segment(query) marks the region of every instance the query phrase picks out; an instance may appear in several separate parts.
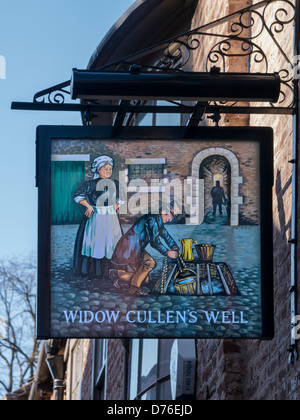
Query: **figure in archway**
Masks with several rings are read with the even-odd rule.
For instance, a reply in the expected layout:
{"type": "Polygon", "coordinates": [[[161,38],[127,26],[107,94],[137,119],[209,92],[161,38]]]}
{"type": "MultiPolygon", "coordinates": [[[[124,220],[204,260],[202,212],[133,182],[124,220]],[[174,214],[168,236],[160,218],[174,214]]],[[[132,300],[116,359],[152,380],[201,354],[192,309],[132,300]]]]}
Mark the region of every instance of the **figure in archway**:
{"type": "Polygon", "coordinates": [[[231,200],[232,173],[231,166],[227,158],[224,156],[212,154],[203,160],[200,166],[200,173],[199,175],[200,179],[204,179],[205,207],[205,217],[206,223],[214,223],[229,224],[231,217],[231,208],[230,204],[231,200]],[[216,218],[217,214],[224,217],[216,218]]]}
{"type": "Polygon", "coordinates": [[[223,187],[221,187],[220,181],[216,181],[216,184],[214,188],[212,189],[211,194],[211,195],[213,199],[213,215],[215,218],[217,211],[217,207],[219,210],[219,214],[222,215],[223,215],[223,205],[227,204],[226,203],[226,199],[223,187]]]}

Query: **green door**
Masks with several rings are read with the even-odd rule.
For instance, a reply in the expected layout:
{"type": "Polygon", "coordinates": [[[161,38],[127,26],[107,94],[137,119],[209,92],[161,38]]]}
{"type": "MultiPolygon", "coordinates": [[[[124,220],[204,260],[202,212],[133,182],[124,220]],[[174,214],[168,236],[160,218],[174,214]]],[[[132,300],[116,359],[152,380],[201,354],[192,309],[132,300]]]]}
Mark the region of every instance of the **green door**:
{"type": "Polygon", "coordinates": [[[61,161],[56,162],[52,162],[51,169],[52,209],[52,225],[66,225],[79,224],[83,216],[83,210],[80,205],[76,204],[73,199],[74,191],[85,181],[85,162],[61,161]]]}

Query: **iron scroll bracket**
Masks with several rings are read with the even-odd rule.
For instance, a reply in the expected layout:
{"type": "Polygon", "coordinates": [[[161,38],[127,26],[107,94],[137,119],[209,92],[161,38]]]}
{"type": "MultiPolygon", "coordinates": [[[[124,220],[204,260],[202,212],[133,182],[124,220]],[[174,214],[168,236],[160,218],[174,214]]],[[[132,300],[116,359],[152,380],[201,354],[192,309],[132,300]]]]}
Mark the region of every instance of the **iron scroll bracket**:
{"type": "MultiPolygon", "coordinates": [[[[289,57],[286,52],[287,48],[281,45],[277,36],[287,30],[294,30],[294,26],[299,27],[299,17],[296,11],[296,7],[292,0],[265,0],[192,30],[184,33],[97,69],[98,72],[109,71],[127,72],[136,69],[155,72],[183,72],[191,62],[193,53],[204,45],[211,45],[210,49],[204,53],[203,71],[210,72],[215,68],[219,68],[221,72],[226,72],[229,61],[236,58],[243,59],[252,73],[279,73],[282,87],[280,101],[276,104],[267,104],[263,106],[249,106],[238,102],[232,103],[209,103],[203,107],[203,113],[199,112],[199,103],[195,103],[190,113],[192,120],[195,125],[195,115],[199,115],[198,124],[203,114],[214,115],[214,108],[219,107],[219,114],[256,114],[293,115],[296,111],[296,92],[297,86],[293,79],[293,57],[289,57]],[[274,47],[272,51],[278,52],[280,57],[275,64],[263,47],[263,39],[266,35],[271,39],[274,47]],[[159,53],[160,57],[157,62],[153,64],[150,59],[154,52],[159,53]]],[[[92,118],[92,113],[111,112],[117,112],[116,124],[125,123],[129,119],[123,118],[124,109],[129,113],[141,112],[166,113],[189,113],[190,109],[183,106],[176,107],[163,107],[147,108],[147,103],[140,104],[139,109],[135,108],[136,104],[129,102],[126,109],[123,102],[116,106],[107,107],[97,101],[90,101],[83,103],[71,101],[70,84],[69,80],[34,94],[33,103],[25,103],[13,102],[12,109],[47,111],[74,111],[90,116],[86,121],[92,118]]]]}

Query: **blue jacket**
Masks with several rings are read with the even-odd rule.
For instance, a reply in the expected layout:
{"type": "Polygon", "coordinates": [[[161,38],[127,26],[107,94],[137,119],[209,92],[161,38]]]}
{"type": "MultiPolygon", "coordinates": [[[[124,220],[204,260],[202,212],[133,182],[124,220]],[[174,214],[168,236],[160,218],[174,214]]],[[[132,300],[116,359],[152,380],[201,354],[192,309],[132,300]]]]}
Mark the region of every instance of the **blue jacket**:
{"type": "Polygon", "coordinates": [[[113,254],[112,261],[113,266],[132,265],[138,265],[144,255],[146,248],[149,244],[163,255],[166,256],[169,249],[179,251],[179,249],[174,239],[170,235],[166,229],[162,219],[161,215],[154,215],[148,214],[140,218],[119,241],[113,254]],[[169,248],[166,248],[160,239],[163,239],[169,248]]]}

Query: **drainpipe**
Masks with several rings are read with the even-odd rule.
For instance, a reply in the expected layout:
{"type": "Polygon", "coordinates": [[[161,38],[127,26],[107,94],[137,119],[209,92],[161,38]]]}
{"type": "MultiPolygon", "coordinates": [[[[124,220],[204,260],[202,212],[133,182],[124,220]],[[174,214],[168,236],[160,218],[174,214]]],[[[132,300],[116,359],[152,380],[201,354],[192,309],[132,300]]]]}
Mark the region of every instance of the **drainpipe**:
{"type": "Polygon", "coordinates": [[[54,400],[57,401],[62,401],[64,398],[65,383],[64,378],[64,357],[61,355],[57,355],[53,356],[48,356],[46,360],[49,370],[53,380],[53,384],[54,400]]]}
{"type": "Polygon", "coordinates": [[[36,370],[30,393],[28,400],[30,401],[39,400],[41,399],[42,386],[45,384],[50,380],[48,368],[46,364],[46,357],[45,344],[43,341],[40,348],[38,362],[36,370]]]}
{"type": "Polygon", "coordinates": [[[54,400],[56,401],[60,401],[64,399],[64,392],[66,387],[64,378],[65,376],[65,370],[64,355],[58,355],[54,349],[51,345],[47,344],[47,357],[46,362],[50,373],[53,380],[53,384],[54,400]]]}

